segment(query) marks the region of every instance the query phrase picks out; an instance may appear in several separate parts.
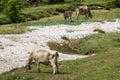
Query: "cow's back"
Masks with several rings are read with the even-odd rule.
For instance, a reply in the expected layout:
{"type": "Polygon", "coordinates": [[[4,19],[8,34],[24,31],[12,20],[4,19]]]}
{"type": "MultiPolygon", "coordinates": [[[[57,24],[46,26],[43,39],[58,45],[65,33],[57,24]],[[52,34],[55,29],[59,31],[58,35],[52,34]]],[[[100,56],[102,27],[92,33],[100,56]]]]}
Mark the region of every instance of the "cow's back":
{"type": "Polygon", "coordinates": [[[39,62],[48,62],[53,59],[54,59],[54,55],[56,55],[54,53],[46,50],[38,50],[33,52],[34,58],[35,56],[37,60],[38,59],[39,62]]]}

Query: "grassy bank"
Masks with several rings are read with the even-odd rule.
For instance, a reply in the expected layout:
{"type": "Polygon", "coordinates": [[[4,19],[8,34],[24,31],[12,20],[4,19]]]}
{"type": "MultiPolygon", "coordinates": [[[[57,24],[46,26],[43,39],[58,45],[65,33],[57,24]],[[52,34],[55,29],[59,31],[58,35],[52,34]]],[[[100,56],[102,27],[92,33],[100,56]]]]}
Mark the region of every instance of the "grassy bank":
{"type": "Polygon", "coordinates": [[[45,18],[42,18],[38,20],[32,21],[27,21],[23,23],[14,24],[0,25],[0,34],[7,34],[9,33],[14,34],[20,32],[18,33],[23,33],[27,30],[25,28],[28,26],[45,26],[54,25],[63,24],[74,25],[78,25],[83,22],[98,22],[111,21],[115,21],[116,18],[120,18],[120,14],[118,13],[120,13],[120,9],[119,8],[108,10],[92,10],[93,16],[93,18],[85,18],[84,14],[83,16],[79,16],[79,18],[77,21],[76,16],[74,11],[73,16],[72,22],[66,22],[64,19],[63,14],[60,14],[58,15],[45,18]],[[15,27],[17,29],[10,30],[8,29],[11,27],[15,27]],[[5,33],[3,29],[7,30],[5,31],[5,33]],[[6,26],[5,28],[3,27],[6,26]]]}
{"type": "Polygon", "coordinates": [[[86,55],[85,54],[97,53],[102,52],[106,52],[111,48],[118,48],[119,50],[120,46],[120,42],[119,44],[120,40],[120,33],[109,33],[111,34],[103,33],[98,33],[100,34],[96,34],[94,35],[88,36],[82,39],[75,39],[74,41],[74,39],[70,41],[70,42],[66,44],[66,41],[62,43],[52,42],[48,42],[48,47],[49,45],[50,49],[59,51],[60,52],[69,54],[73,53],[82,54],[86,55]]]}
{"type": "MultiPolygon", "coordinates": [[[[43,65],[41,65],[41,69],[42,71],[41,73],[37,73],[36,65],[32,65],[32,70],[31,70],[27,73],[23,73],[24,69],[23,68],[17,69],[15,69],[9,72],[3,73],[5,74],[0,75],[0,80],[119,80],[120,76],[120,57],[120,34],[118,33],[113,33],[111,34],[105,34],[93,35],[94,36],[89,38],[87,37],[83,39],[85,39],[84,41],[80,40],[85,45],[88,45],[88,46],[83,47],[84,46],[83,45],[79,45],[79,47],[82,47],[85,49],[92,48],[93,50],[95,46],[96,48],[96,45],[93,45],[89,46],[88,43],[88,41],[93,40],[94,40],[96,44],[101,44],[100,47],[99,51],[97,51],[95,56],[92,56],[88,58],[75,60],[76,61],[63,61],[59,67],[59,71],[61,72],[55,75],[52,75],[52,69],[51,67],[47,67],[43,65]],[[107,47],[107,50],[103,49],[107,47]],[[102,39],[105,38],[104,40],[102,39]],[[101,46],[102,44],[102,48],[101,46]],[[88,40],[89,39],[91,40],[88,40]],[[98,40],[99,39],[101,40],[98,40]],[[104,41],[101,41],[102,40],[104,41]]],[[[84,50],[86,51],[88,50],[84,50]]]]}

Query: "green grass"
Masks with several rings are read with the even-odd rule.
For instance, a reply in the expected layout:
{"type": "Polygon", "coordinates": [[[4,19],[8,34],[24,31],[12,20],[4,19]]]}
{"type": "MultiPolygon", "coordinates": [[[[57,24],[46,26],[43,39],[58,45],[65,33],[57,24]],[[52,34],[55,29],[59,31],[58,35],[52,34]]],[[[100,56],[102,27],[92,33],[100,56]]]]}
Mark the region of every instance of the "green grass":
{"type": "Polygon", "coordinates": [[[0,34],[21,34],[26,32],[27,30],[27,28],[26,27],[18,26],[14,24],[14,26],[9,25],[1,26],[0,27],[0,34]]]}
{"type": "Polygon", "coordinates": [[[95,32],[102,33],[106,33],[102,30],[97,28],[97,29],[92,30],[95,32]]]}
{"type": "MultiPolygon", "coordinates": [[[[15,34],[13,33],[18,31],[20,32],[18,33],[23,33],[26,31],[21,31],[22,27],[24,29],[28,26],[40,26],[42,27],[52,25],[66,24],[69,25],[78,25],[82,23],[83,22],[98,22],[111,21],[115,21],[116,18],[120,18],[120,13],[119,15],[120,11],[120,8],[115,8],[117,9],[111,9],[110,11],[106,10],[92,10],[93,16],[93,18],[85,18],[84,14],[83,16],[79,16],[78,21],[76,18],[75,12],[73,13],[73,17],[72,22],[66,22],[64,19],[63,14],[60,14],[58,15],[45,18],[42,18],[38,20],[31,21],[27,21],[23,23],[14,24],[10,24],[10,26],[9,25],[6,25],[9,27],[11,26],[15,27],[17,26],[17,27],[21,28],[20,31],[17,29],[18,30],[14,29],[15,30],[11,31],[11,34],[15,34]]],[[[4,31],[0,29],[0,32],[6,34],[6,32],[2,32],[4,31]]],[[[4,25],[0,25],[1,26],[5,27],[4,26],[4,25]]],[[[7,27],[6,27],[6,31],[7,31],[7,27]]]]}
{"type": "MultiPolygon", "coordinates": [[[[55,75],[52,74],[52,68],[47,66],[41,65],[41,73],[37,73],[36,65],[32,65],[32,70],[26,73],[23,73],[24,69],[23,68],[15,69],[9,72],[4,73],[1,75],[0,76],[0,80],[33,80],[119,80],[120,78],[120,34],[118,33],[113,33],[104,35],[105,37],[104,36],[105,40],[101,42],[100,43],[105,47],[101,47],[100,51],[95,54],[97,55],[86,58],[75,60],[66,61],[62,61],[61,64],[60,66],[59,64],[59,73],[55,75]],[[105,52],[104,49],[106,47],[108,47],[108,48],[105,52]]],[[[96,40],[97,43],[98,38],[95,38],[99,35],[93,35],[94,37],[91,37],[95,40],[96,40]]],[[[99,39],[100,39],[103,40],[101,36],[99,36],[99,39]]],[[[87,41],[86,41],[82,44],[87,44],[87,41]]],[[[86,48],[90,47],[91,46],[86,46],[86,48]]],[[[101,34],[102,35],[103,37],[103,34],[101,34]]],[[[98,42],[99,43],[99,41],[98,42]]]]}
{"type": "Polygon", "coordinates": [[[77,25],[83,22],[100,22],[109,21],[113,21],[117,18],[120,18],[120,14],[118,13],[120,13],[120,9],[118,8],[114,9],[109,10],[111,11],[107,10],[92,10],[93,16],[93,18],[85,18],[85,16],[84,15],[80,16],[79,15],[79,19],[77,21],[76,16],[74,12],[72,22],[66,22],[63,17],[63,14],[57,15],[59,16],[54,16],[46,18],[44,18],[34,22],[28,22],[21,24],[25,26],[34,25],[39,25],[44,26],[51,25],[66,24],[73,25],[77,25]]]}
{"type": "Polygon", "coordinates": [[[83,54],[89,54],[93,53],[106,52],[111,48],[120,48],[120,33],[111,33],[107,34],[109,33],[103,33],[105,34],[101,33],[100,33],[98,34],[93,35],[89,36],[84,37],[86,38],[81,39],[77,39],[69,40],[69,42],[65,42],[67,41],[61,43],[53,42],[48,42],[48,47],[49,45],[50,49],[59,51],[60,52],[66,53],[68,54],[72,53],[83,54]]]}
{"type": "Polygon", "coordinates": [[[106,1],[108,0],[91,0],[93,1],[89,0],[83,0],[83,2],[81,3],[88,4],[102,4],[100,5],[106,4],[106,1]]]}

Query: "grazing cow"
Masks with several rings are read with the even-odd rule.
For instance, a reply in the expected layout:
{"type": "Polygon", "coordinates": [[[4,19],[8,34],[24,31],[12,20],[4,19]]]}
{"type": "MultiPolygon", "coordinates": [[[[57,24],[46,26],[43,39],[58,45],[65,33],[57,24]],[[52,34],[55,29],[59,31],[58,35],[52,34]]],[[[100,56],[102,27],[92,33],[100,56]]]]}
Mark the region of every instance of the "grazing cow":
{"type": "Polygon", "coordinates": [[[37,50],[37,51],[32,52],[29,57],[27,61],[27,63],[25,67],[25,69],[26,67],[25,72],[30,69],[31,69],[30,65],[34,63],[38,64],[37,65],[38,72],[40,72],[40,68],[39,67],[40,63],[44,64],[45,65],[51,65],[53,68],[53,73],[54,75],[57,71],[58,73],[58,59],[59,55],[58,52],[54,51],[41,50],[37,50]]]}
{"type": "Polygon", "coordinates": [[[64,19],[67,21],[72,21],[72,11],[65,11],[63,15],[64,15],[64,19]]]}
{"type": "Polygon", "coordinates": [[[79,15],[86,15],[86,17],[91,17],[92,19],[93,16],[89,8],[87,7],[89,6],[78,6],[76,9],[76,10],[77,19],[79,15]]]}

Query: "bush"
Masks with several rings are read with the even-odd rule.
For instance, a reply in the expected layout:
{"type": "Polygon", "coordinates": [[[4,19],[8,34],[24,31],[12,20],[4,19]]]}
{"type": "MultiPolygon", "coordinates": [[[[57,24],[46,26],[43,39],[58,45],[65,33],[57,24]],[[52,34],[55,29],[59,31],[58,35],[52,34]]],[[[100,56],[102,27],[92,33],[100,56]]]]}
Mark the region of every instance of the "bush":
{"type": "Polygon", "coordinates": [[[4,6],[1,2],[0,4],[0,12],[1,12],[4,10],[4,6]]]}
{"type": "Polygon", "coordinates": [[[62,5],[64,6],[60,6],[56,8],[56,11],[61,12],[63,12],[69,10],[74,10],[74,6],[72,5],[62,5]]]}
{"type": "Polygon", "coordinates": [[[58,15],[60,13],[58,12],[54,9],[53,8],[49,8],[45,10],[48,12],[46,13],[53,15],[58,15]]]}
{"type": "Polygon", "coordinates": [[[7,5],[4,9],[4,14],[6,14],[11,20],[11,21],[16,23],[17,22],[22,22],[23,20],[24,19],[20,17],[20,10],[22,9],[22,5],[15,0],[9,0],[8,4],[7,5]]]}
{"type": "Polygon", "coordinates": [[[11,23],[10,17],[9,19],[6,15],[0,15],[0,24],[6,24],[11,23]]]}
{"type": "Polygon", "coordinates": [[[107,5],[111,7],[120,7],[120,0],[112,0],[108,1],[107,5]]]}

